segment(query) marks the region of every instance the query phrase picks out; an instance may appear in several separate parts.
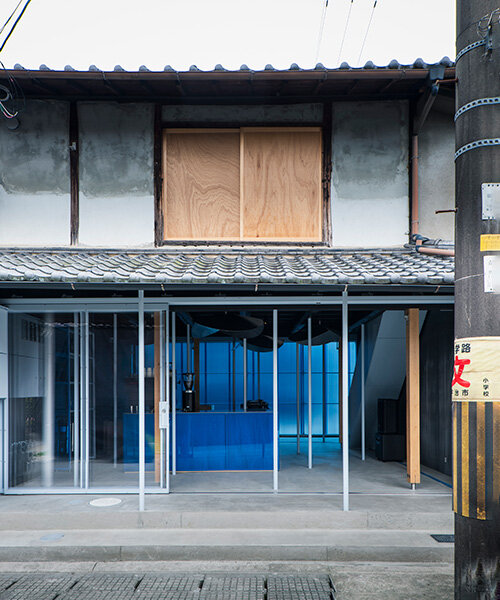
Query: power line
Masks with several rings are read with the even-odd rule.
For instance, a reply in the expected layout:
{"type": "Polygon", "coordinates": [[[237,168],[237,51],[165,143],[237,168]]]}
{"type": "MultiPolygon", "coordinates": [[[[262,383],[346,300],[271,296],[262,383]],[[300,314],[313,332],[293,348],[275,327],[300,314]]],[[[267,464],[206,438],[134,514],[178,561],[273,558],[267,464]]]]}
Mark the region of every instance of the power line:
{"type": "Polygon", "coordinates": [[[0,29],[0,35],[4,30],[5,28],[12,18],[17,11],[23,0],[19,0],[19,1],[14,9],[8,18],[5,22],[0,29]]]}
{"type": "Polygon", "coordinates": [[[340,48],[337,62],[340,63],[341,57],[348,28],[350,20],[354,0],[351,0],[348,13],[346,22],[340,48]]]}
{"type": "Polygon", "coordinates": [[[319,30],[317,43],[317,47],[315,59],[315,64],[318,62],[320,50],[321,42],[322,40],[324,27],[326,18],[326,14],[329,0],[325,0],[325,3],[323,7],[319,30]]]}
{"type": "Polygon", "coordinates": [[[365,45],[371,25],[378,0],[374,0],[374,4],[371,13],[366,32],[363,41],[362,45],[358,59],[358,66],[360,63],[361,59],[365,45]]]}
{"type": "MultiPolygon", "coordinates": [[[[5,39],[0,47],[0,53],[1,53],[5,46],[8,40],[12,34],[16,27],[26,10],[31,1],[32,0],[27,0],[22,10],[12,26],[10,30],[5,39]]],[[[10,19],[12,17],[9,17],[9,21],[10,19]]],[[[17,11],[17,6],[16,9],[17,11]]]]}

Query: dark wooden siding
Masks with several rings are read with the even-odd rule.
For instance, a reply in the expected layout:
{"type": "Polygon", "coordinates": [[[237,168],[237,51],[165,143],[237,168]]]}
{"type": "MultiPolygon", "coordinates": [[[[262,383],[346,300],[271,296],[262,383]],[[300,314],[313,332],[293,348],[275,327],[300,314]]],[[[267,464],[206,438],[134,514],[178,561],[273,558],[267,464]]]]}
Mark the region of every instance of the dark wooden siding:
{"type": "Polygon", "coordinates": [[[451,408],[451,381],[453,369],[454,311],[430,310],[421,331],[420,342],[420,373],[421,395],[421,464],[451,476],[452,470],[452,431],[451,408]]]}

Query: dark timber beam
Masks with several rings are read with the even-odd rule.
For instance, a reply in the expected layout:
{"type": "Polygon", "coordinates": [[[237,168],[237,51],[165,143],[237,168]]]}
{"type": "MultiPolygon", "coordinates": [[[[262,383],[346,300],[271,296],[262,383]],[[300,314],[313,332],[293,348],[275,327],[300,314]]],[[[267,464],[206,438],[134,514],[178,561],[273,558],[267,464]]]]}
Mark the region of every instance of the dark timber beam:
{"type": "Polygon", "coordinates": [[[162,139],[163,135],[162,122],[162,108],[161,104],[155,104],[154,113],[154,136],[153,145],[154,171],[153,175],[154,179],[154,224],[155,246],[161,246],[163,242],[163,236],[164,232],[163,221],[162,192],[163,179],[162,168],[162,139]]]}
{"type": "Polygon", "coordinates": [[[69,124],[69,148],[70,170],[70,245],[78,245],[79,225],[79,141],[78,110],[77,105],[74,101],[70,103],[69,124]]]}

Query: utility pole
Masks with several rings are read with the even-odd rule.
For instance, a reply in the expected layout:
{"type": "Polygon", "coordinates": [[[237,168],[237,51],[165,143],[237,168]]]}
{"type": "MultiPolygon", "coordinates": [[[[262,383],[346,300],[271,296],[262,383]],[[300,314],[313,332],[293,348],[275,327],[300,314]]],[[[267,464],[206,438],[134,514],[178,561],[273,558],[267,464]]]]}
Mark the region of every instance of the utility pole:
{"type": "Polygon", "coordinates": [[[492,600],[500,597],[500,291],[491,284],[495,270],[500,268],[500,0],[457,0],[457,20],[456,173],[456,254],[454,370],[452,387],[454,464],[453,487],[453,509],[455,513],[455,600],[492,600]]]}

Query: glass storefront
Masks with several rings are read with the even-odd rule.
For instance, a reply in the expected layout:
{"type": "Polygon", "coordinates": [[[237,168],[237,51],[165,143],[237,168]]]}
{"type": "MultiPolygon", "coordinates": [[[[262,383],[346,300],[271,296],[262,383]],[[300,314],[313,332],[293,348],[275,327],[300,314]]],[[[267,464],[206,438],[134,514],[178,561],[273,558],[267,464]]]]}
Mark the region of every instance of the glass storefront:
{"type": "Polygon", "coordinates": [[[138,440],[138,323],[137,313],[99,314],[78,312],[49,314],[9,314],[9,400],[8,413],[9,487],[30,489],[45,488],[130,488],[137,489],[139,465],[138,440]]]}
{"type": "MultiPolygon", "coordinates": [[[[48,313],[9,313],[8,477],[10,489],[20,491],[138,491],[140,483],[140,433],[139,312],[114,312],[85,311],[48,313]]],[[[247,349],[246,362],[246,401],[257,406],[244,410],[245,368],[243,341],[219,335],[207,338],[193,338],[183,316],[175,317],[176,337],[173,344],[173,313],[145,311],[144,319],[144,450],[145,487],[149,491],[166,491],[169,469],[192,472],[205,471],[269,471],[273,469],[273,352],[247,349]],[[160,419],[161,401],[170,405],[170,417],[160,419]],[[188,374],[191,378],[192,396],[186,395],[188,374]],[[189,409],[189,402],[195,402],[196,409],[189,409]]],[[[307,347],[284,341],[278,350],[279,434],[283,439],[297,434],[297,414],[300,434],[307,437],[307,347]],[[297,412],[297,366],[299,371],[300,404],[297,412]]],[[[313,436],[338,436],[338,342],[312,348],[313,436]]],[[[355,344],[350,344],[350,365],[355,365],[355,344]]]]}

